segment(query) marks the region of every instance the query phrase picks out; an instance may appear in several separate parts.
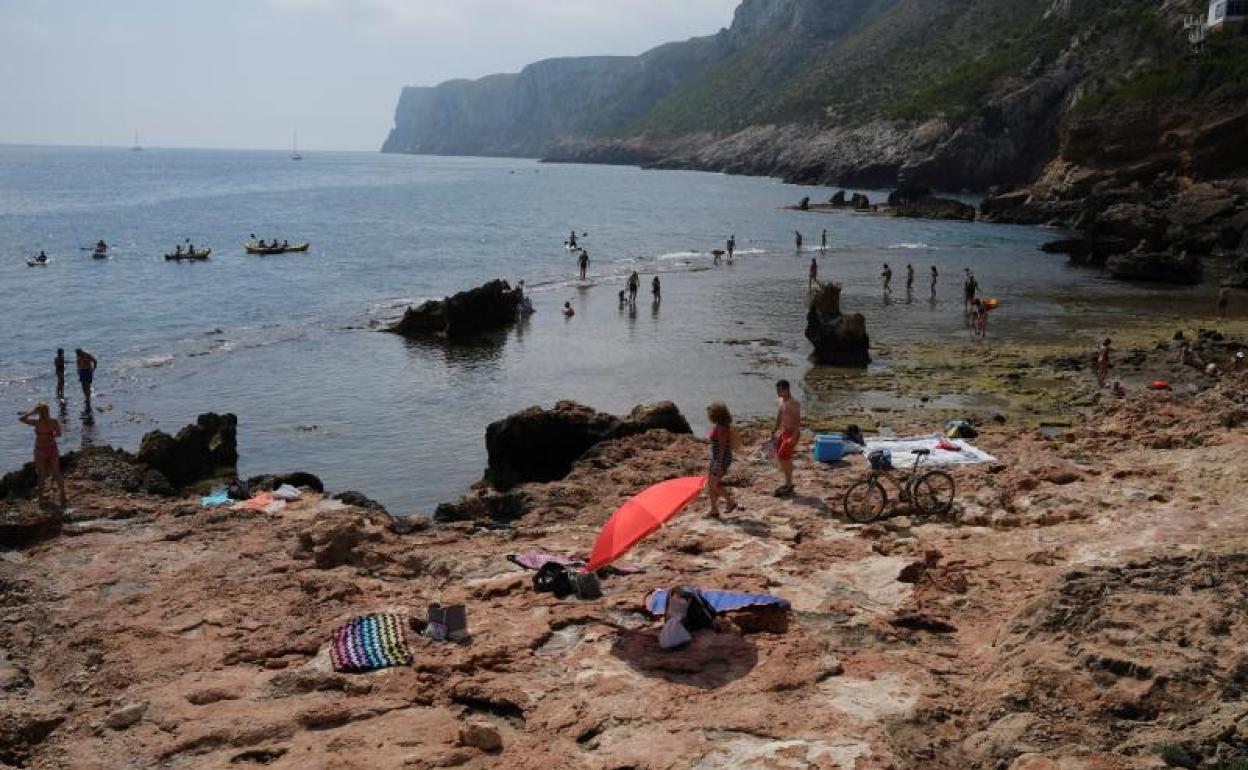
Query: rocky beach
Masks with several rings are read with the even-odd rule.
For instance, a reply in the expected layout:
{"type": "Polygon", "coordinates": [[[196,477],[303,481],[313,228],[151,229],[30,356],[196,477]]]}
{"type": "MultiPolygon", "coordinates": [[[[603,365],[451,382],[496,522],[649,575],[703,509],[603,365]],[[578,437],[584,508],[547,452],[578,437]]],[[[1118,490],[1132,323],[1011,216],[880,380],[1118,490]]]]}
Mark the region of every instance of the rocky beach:
{"type": "MultiPolygon", "coordinates": [[[[489,430],[491,469],[508,468],[506,484],[481,487],[426,518],[395,519],[359,495],[330,495],[310,473],[251,478],[251,491],[293,483],[303,494],[278,513],[200,506],[200,493],[248,423],[208,415],[175,436],[152,436],[137,455],[97,447],[68,462],[71,505],[64,515],[20,499],[30,480],[4,478],[0,686],[0,764],[26,768],[223,767],[728,768],[1007,768],[1021,770],[1238,766],[1248,742],[1243,594],[1248,565],[1241,498],[1248,466],[1248,389],[1242,375],[1210,376],[1177,362],[1173,326],[1163,319],[1123,331],[1113,375],[1129,385],[1124,399],[1096,388],[1086,345],[995,351],[950,343],[936,359],[911,350],[912,365],[883,374],[900,391],[934,398],[932,407],[810,420],[812,430],[887,423],[899,435],[927,433],[940,426],[940,395],[994,395],[997,407],[972,413],[993,463],[957,469],[958,501],[948,520],[923,520],[903,506],[876,524],[850,524],[842,515],[841,494],[864,473],[860,458],[835,467],[813,463],[804,439],[792,499],[774,499],[775,469],[755,455],[766,430],[746,426],[746,446],[727,480],[742,508],[719,521],[707,518],[703,499],[635,548],[626,558],[644,571],[603,573],[603,597],[592,601],[541,593],[507,555],[532,550],[584,556],[605,519],[630,495],[662,479],[703,473],[707,448],[670,406],[649,407],[621,419],[574,404],[516,414],[489,430]],[[642,605],[650,590],[679,585],[773,593],[791,602],[791,612],[730,612],[676,652],[658,649],[658,625],[642,605]],[[412,663],[365,674],[335,673],[329,654],[334,629],[353,616],[392,611],[407,621],[412,663]],[[430,602],[466,605],[470,637],[459,644],[418,635],[430,602]],[[525,470],[535,440],[570,455],[569,466],[525,470]]],[[[1226,369],[1248,331],[1241,322],[1189,339],[1203,357],[1226,369]]]]}

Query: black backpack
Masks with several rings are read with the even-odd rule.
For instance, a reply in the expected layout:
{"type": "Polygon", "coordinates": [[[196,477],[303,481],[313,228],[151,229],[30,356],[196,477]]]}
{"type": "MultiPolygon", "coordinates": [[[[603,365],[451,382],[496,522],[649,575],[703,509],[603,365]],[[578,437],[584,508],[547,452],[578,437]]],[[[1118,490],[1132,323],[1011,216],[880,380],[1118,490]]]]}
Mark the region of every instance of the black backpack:
{"type": "Polygon", "coordinates": [[[669,603],[671,595],[680,595],[688,601],[688,609],[685,616],[681,622],[690,633],[703,629],[713,628],[716,614],[714,610],[698,592],[684,588],[677,588],[669,591],[669,603]]]}
{"type": "Polygon", "coordinates": [[[563,565],[553,562],[546,562],[533,576],[534,589],[538,592],[549,592],[561,599],[566,597],[575,592],[572,577],[567,568],[563,565]]]}

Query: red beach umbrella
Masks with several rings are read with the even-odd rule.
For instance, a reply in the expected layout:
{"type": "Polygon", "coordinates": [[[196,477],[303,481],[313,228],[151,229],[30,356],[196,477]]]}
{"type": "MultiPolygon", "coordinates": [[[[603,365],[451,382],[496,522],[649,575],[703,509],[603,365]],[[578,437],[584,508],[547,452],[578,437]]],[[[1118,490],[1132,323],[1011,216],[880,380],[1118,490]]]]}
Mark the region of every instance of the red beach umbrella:
{"type": "Polygon", "coordinates": [[[611,563],[680,512],[697,498],[705,484],[705,477],[684,477],[665,481],[650,487],[626,501],[611,517],[598,535],[586,567],[586,572],[593,572],[611,563]]]}

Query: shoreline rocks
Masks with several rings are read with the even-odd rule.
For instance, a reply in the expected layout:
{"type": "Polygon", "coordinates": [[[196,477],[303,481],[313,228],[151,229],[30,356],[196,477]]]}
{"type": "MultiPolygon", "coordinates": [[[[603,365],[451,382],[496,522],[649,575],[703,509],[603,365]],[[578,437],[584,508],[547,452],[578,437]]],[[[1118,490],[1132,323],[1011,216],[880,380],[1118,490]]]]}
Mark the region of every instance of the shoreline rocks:
{"type": "Polygon", "coordinates": [[[160,472],[176,489],[194,482],[216,476],[237,466],[237,416],[230,414],[205,413],[199,416],[195,424],[183,427],[174,437],[158,430],[143,435],[136,458],[138,462],[160,472]]]}
{"type": "Polygon", "coordinates": [[[842,315],[839,305],[841,286],[834,284],[823,284],[812,300],[808,311],[805,335],[815,348],[810,358],[818,363],[832,366],[865,367],[871,363],[869,337],[865,328],[865,318],[862,314],[842,315]]]}
{"type": "Polygon", "coordinates": [[[441,338],[451,342],[471,341],[493,332],[504,330],[516,322],[522,301],[522,291],[518,288],[512,288],[506,280],[496,279],[475,288],[455,294],[442,300],[430,300],[416,307],[409,307],[400,320],[385,330],[405,337],[418,339],[441,338]]]}
{"type": "Polygon", "coordinates": [[[571,401],[559,401],[551,410],[533,406],[490,424],[486,431],[488,466],[485,477],[496,489],[505,490],[523,482],[544,482],[562,479],[570,472],[572,464],[596,444],[652,430],[664,430],[676,434],[691,434],[690,425],[672,402],[664,402],[637,406],[624,419],[571,401]]]}

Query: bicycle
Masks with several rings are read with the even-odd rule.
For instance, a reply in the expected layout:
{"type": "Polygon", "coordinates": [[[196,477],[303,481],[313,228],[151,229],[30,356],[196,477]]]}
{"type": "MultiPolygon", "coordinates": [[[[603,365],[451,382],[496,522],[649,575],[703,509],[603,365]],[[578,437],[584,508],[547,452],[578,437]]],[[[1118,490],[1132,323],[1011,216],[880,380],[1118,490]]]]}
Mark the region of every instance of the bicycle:
{"type": "Polygon", "coordinates": [[[881,517],[888,507],[888,493],[880,478],[889,479],[899,490],[899,501],[908,501],[921,513],[928,516],[944,516],[952,509],[956,488],[954,480],[948,473],[938,470],[930,470],[920,474],[920,468],[925,458],[932,454],[930,449],[914,450],[915,459],[913,468],[899,477],[892,473],[891,463],[883,452],[877,450],[868,457],[871,468],[867,478],[852,485],[846,492],[842,501],[847,518],[857,523],[868,523],[881,517]]]}

